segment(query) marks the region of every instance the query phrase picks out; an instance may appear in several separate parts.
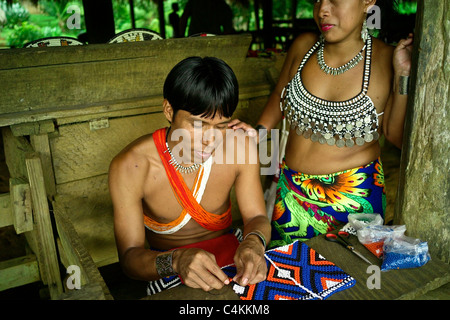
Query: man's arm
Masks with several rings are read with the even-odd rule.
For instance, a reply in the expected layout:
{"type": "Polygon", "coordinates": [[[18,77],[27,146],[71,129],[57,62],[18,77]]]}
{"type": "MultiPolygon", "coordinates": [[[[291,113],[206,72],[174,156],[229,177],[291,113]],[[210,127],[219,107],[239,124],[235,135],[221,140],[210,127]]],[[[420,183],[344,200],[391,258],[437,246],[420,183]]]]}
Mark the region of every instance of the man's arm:
{"type": "Polygon", "coordinates": [[[113,205],[114,213],[114,229],[119,258],[120,263],[126,275],[134,279],[147,281],[159,278],[155,264],[155,260],[158,253],[150,250],[145,249],[145,231],[143,223],[143,210],[142,206],[143,188],[144,181],[148,170],[148,162],[132,152],[127,152],[119,155],[111,162],[109,173],[109,187],[113,205]]]}
{"type": "MultiPolygon", "coordinates": [[[[267,270],[266,262],[264,257],[265,247],[261,238],[263,238],[266,244],[270,242],[271,230],[270,222],[267,217],[260,176],[260,168],[257,147],[255,141],[247,136],[246,139],[249,147],[245,149],[247,154],[253,154],[245,164],[238,165],[238,170],[235,185],[236,196],[244,226],[244,239],[239,246],[235,255],[235,262],[237,269],[237,275],[233,279],[242,285],[253,284],[261,281],[266,278],[267,270]]],[[[244,146],[237,146],[242,148],[244,146]]]]}
{"type": "MultiPolygon", "coordinates": [[[[111,163],[109,174],[109,187],[114,209],[114,223],[116,242],[120,262],[125,274],[131,278],[145,281],[156,280],[161,278],[157,268],[157,258],[165,255],[168,253],[153,251],[145,248],[145,228],[143,222],[143,211],[142,204],[144,185],[149,168],[148,161],[143,157],[129,153],[118,155],[111,163]]],[[[217,265],[214,255],[200,249],[191,248],[175,250],[171,257],[174,274],[180,274],[186,285],[195,288],[201,288],[205,291],[222,288],[224,284],[228,284],[228,279],[226,275],[217,265]]]]}

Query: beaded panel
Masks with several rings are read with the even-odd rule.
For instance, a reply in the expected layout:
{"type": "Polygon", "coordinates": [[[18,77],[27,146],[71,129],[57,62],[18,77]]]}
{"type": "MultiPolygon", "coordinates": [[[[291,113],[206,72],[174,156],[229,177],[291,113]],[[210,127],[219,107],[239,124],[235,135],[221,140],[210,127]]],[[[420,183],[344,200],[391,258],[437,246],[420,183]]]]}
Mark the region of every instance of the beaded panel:
{"type": "Polygon", "coordinates": [[[313,95],[303,86],[301,75],[301,71],[308,60],[315,51],[323,44],[319,41],[310,49],[303,59],[295,76],[288,84],[283,91],[280,106],[292,128],[290,129],[295,129],[297,134],[313,141],[332,146],[343,147],[353,147],[355,144],[361,146],[379,138],[379,134],[377,131],[379,127],[378,115],[373,102],[367,94],[370,76],[372,45],[372,41],[370,36],[366,43],[365,61],[363,83],[361,92],[353,98],[345,101],[330,101],[324,100],[313,95]]]}

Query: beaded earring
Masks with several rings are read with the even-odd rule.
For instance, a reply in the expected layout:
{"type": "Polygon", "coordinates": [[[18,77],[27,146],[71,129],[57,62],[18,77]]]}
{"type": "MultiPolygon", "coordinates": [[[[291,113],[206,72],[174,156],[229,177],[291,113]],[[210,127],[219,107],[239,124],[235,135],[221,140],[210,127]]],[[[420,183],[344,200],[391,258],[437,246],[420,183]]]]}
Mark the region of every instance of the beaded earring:
{"type": "Polygon", "coordinates": [[[369,34],[367,25],[367,21],[365,18],[362,26],[361,37],[364,42],[366,42],[369,37],[369,34]]]}

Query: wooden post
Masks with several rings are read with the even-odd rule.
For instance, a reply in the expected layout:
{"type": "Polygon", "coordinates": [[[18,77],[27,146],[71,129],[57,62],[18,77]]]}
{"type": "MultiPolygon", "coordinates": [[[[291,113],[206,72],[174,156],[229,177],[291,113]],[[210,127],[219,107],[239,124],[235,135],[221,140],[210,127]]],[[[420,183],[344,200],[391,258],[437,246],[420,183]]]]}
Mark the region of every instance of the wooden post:
{"type": "Polygon", "coordinates": [[[134,6],[134,0],[129,0],[130,13],[130,17],[132,29],[135,29],[136,27],[135,19],[134,6]]]}
{"type": "Polygon", "coordinates": [[[166,38],[165,25],[165,18],[164,5],[164,1],[162,0],[158,0],[158,6],[159,22],[160,30],[159,35],[160,33],[161,37],[166,38]]]}
{"type": "Polygon", "coordinates": [[[114,36],[115,32],[115,27],[112,2],[111,0],[97,0],[95,1],[83,0],[83,4],[85,16],[85,20],[87,32],[88,42],[89,44],[100,43],[106,43],[114,36]]]}
{"type": "Polygon", "coordinates": [[[25,160],[31,191],[34,219],[36,226],[36,233],[40,253],[38,256],[39,264],[43,281],[48,285],[51,298],[58,298],[63,292],[58,260],[57,256],[53,230],[50,217],[49,207],[46,194],[43,172],[40,157],[35,153],[28,153],[25,160]]]}
{"type": "Polygon", "coordinates": [[[272,48],[274,39],[273,38],[273,25],[272,27],[273,19],[273,0],[264,0],[262,1],[263,9],[263,21],[264,27],[263,25],[264,35],[264,47],[265,49],[272,48]]]}
{"type": "Polygon", "coordinates": [[[10,178],[10,189],[11,207],[13,219],[13,223],[16,233],[19,234],[33,230],[33,222],[31,200],[31,193],[29,183],[22,178],[10,178]]]}
{"type": "Polygon", "coordinates": [[[411,83],[402,154],[398,194],[393,223],[406,225],[408,235],[428,242],[429,249],[432,255],[446,262],[450,262],[450,210],[449,165],[450,143],[450,116],[449,112],[450,102],[449,96],[450,92],[450,43],[449,32],[450,10],[450,0],[420,0],[418,3],[411,83]]]}

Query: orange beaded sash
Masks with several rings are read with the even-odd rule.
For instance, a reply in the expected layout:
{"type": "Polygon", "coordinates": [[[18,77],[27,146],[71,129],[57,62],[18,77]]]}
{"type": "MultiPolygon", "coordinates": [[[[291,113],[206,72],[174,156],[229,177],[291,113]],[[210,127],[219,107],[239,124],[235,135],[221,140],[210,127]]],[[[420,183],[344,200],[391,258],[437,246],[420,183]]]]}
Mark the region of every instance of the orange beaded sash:
{"type": "Polygon", "coordinates": [[[183,210],[179,217],[173,221],[168,223],[159,223],[144,214],[144,224],[150,229],[158,233],[172,233],[180,229],[178,227],[183,221],[187,222],[191,217],[204,228],[213,231],[219,231],[231,226],[231,202],[227,211],[219,215],[205,211],[196,200],[193,194],[196,194],[200,185],[199,181],[203,179],[204,170],[201,168],[196,177],[192,192],[186,185],[181,175],[169,162],[171,157],[166,146],[166,127],[153,132],[153,139],[164,167],[172,189],[177,199],[183,210]]]}

